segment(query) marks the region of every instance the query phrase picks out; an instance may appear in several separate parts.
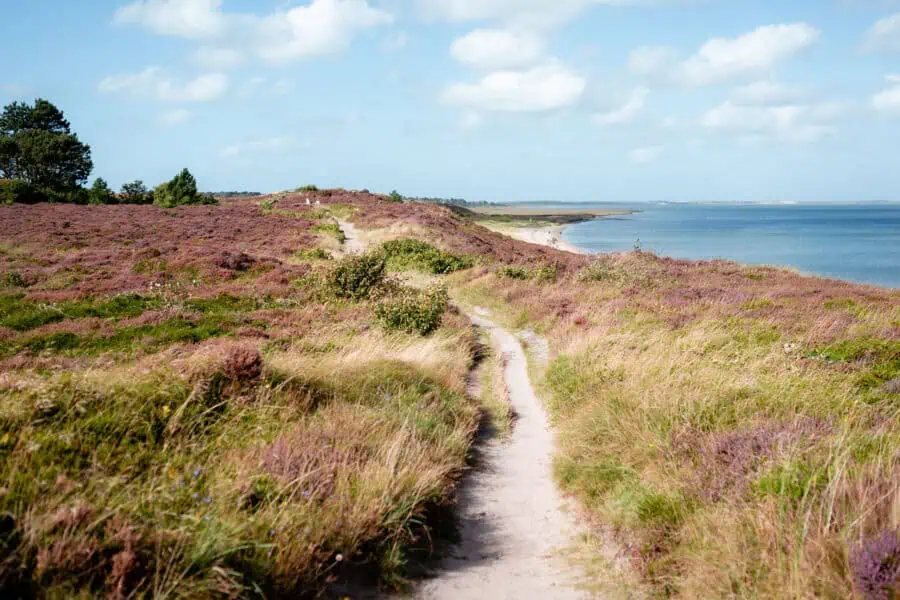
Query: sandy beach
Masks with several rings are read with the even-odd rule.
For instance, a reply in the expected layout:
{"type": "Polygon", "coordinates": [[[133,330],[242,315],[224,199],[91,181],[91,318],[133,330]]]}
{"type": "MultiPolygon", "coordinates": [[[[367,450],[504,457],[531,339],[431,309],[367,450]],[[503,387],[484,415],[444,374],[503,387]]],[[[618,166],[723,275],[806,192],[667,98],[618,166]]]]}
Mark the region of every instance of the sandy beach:
{"type": "Polygon", "coordinates": [[[589,253],[563,240],[562,235],[567,226],[553,226],[533,228],[505,227],[499,227],[487,225],[484,225],[488,228],[513,238],[530,243],[546,246],[560,250],[577,254],[587,254],[589,253]]]}

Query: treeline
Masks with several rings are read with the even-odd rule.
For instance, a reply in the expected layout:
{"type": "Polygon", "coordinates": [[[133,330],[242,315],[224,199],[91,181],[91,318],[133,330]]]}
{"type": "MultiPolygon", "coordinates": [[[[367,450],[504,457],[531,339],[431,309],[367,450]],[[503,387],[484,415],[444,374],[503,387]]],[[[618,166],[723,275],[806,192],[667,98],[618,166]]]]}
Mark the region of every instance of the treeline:
{"type": "Polygon", "coordinates": [[[451,206],[465,207],[470,206],[485,206],[491,204],[491,203],[484,201],[471,202],[464,199],[456,198],[423,197],[408,197],[404,196],[404,200],[408,202],[413,202],[435,204],[439,204],[451,206]]]}
{"type": "Polygon", "coordinates": [[[38,99],[32,104],[14,102],[4,107],[0,120],[0,204],[51,202],[62,202],[82,204],[153,204],[164,207],[218,203],[213,195],[199,193],[195,177],[186,168],[171,180],[150,190],[139,180],[124,184],[119,192],[114,192],[103,178],[97,177],[89,188],[85,187],[93,168],[90,146],[80,141],[63,112],[47,100],[38,99]]]}

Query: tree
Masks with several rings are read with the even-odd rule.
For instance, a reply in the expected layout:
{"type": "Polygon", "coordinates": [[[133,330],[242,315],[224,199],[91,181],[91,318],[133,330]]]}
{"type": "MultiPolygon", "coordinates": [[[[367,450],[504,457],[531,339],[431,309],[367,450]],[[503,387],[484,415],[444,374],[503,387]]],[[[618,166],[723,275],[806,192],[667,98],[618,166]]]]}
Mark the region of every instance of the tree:
{"type": "Polygon", "coordinates": [[[403,202],[404,198],[397,190],[393,190],[395,191],[392,191],[389,197],[392,202],[401,203],[403,202]]]}
{"type": "Polygon", "coordinates": [[[153,202],[153,196],[148,190],[141,179],[122,185],[121,198],[121,202],[127,204],[148,204],[153,202]]]}
{"type": "Polygon", "coordinates": [[[217,203],[214,197],[198,193],[196,180],[186,167],[170,181],[159,185],[154,192],[154,204],[166,208],[186,205],[213,204],[217,203]]]}
{"type": "Polygon", "coordinates": [[[93,168],[90,147],[79,140],[76,134],[72,133],[70,123],[56,106],[43,99],[37,99],[33,105],[17,102],[7,105],[0,116],[0,178],[21,180],[43,190],[64,194],[71,192],[86,182],[93,168]]]}
{"type": "Polygon", "coordinates": [[[89,191],[89,202],[92,204],[113,204],[117,203],[117,199],[114,193],[103,178],[97,177],[89,191]]]}

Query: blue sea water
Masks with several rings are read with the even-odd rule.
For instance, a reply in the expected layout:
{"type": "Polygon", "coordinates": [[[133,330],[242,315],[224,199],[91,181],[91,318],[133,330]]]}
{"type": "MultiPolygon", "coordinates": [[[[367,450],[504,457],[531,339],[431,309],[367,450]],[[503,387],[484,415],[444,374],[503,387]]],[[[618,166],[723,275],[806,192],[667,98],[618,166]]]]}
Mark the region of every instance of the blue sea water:
{"type": "Polygon", "coordinates": [[[719,204],[651,204],[637,206],[615,205],[589,205],[598,208],[625,208],[640,211],[630,215],[582,223],[566,228],[563,239],[585,250],[599,252],[631,250],[638,241],[642,249],[651,250],[661,255],[691,259],[725,258],[747,264],[786,266],[807,273],[900,289],[900,205],[888,204],[858,205],[747,205],[719,204]]]}

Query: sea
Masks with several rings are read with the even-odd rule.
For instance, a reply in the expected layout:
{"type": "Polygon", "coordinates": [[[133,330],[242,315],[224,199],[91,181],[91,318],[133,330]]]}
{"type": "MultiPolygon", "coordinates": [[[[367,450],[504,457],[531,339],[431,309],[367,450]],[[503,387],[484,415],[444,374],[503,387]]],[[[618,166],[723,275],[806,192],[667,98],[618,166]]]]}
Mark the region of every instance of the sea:
{"type": "Polygon", "coordinates": [[[900,204],[856,204],[852,205],[796,204],[791,205],[654,203],[636,205],[622,204],[568,204],[542,205],[552,207],[633,210],[633,214],[585,222],[568,227],[563,234],[564,240],[588,252],[626,251],[637,247],[667,256],[690,259],[725,258],[746,264],[790,267],[804,273],[900,289],[900,204]]]}

